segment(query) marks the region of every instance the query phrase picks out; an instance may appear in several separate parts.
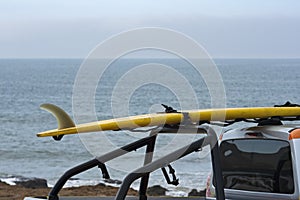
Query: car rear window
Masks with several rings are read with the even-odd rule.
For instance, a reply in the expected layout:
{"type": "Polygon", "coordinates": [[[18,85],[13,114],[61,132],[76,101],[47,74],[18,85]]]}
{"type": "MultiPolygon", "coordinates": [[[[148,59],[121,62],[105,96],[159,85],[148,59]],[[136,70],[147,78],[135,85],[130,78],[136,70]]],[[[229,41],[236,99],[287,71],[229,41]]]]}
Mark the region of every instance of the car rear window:
{"type": "Polygon", "coordinates": [[[294,192],[293,170],[292,169],[291,155],[289,143],[286,141],[270,139],[252,138],[248,139],[236,139],[223,141],[220,145],[221,158],[223,173],[225,188],[252,191],[278,193],[288,193],[290,194],[294,192]]]}

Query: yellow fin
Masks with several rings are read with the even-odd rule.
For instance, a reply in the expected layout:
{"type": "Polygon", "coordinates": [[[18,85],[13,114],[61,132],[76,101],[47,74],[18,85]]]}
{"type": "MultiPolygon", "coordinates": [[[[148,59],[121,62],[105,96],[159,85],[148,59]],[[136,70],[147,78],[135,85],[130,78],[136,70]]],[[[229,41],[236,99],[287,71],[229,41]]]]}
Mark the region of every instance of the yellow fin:
{"type": "MultiPolygon", "coordinates": [[[[42,104],[40,107],[40,108],[49,112],[57,119],[58,126],[58,130],[73,127],[75,127],[75,124],[68,114],[62,109],[59,107],[53,104],[42,104]]],[[[60,139],[64,136],[62,135],[60,136],[54,136],[52,137],[56,140],[62,140],[60,139]]]]}

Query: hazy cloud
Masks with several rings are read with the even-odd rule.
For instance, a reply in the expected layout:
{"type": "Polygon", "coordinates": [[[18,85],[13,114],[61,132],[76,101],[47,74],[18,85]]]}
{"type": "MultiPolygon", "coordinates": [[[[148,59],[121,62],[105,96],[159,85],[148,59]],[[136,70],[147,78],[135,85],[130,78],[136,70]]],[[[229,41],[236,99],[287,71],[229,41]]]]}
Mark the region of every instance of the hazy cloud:
{"type": "Polygon", "coordinates": [[[249,1],[241,3],[232,0],[222,1],[198,1],[193,0],[181,1],[177,0],[156,2],[144,1],[113,1],[109,2],[103,1],[48,1],[14,1],[0,2],[0,58],[11,57],[84,57],[98,44],[109,37],[120,32],[135,28],[154,26],[173,29],[184,33],[193,38],[207,49],[210,54],[215,57],[300,57],[300,42],[298,38],[300,34],[300,17],[298,1],[249,1]]]}

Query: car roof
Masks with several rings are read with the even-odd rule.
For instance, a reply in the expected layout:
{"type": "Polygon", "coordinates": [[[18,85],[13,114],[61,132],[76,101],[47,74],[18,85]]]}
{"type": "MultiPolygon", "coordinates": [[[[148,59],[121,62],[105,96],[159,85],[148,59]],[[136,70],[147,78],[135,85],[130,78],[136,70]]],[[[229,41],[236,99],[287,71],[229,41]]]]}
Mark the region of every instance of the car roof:
{"type": "Polygon", "coordinates": [[[299,125],[266,125],[264,126],[255,126],[243,128],[238,128],[226,131],[220,136],[220,140],[222,141],[232,139],[240,139],[249,138],[253,137],[265,139],[278,139],[290,141],[290,132],[294,130],[295,129],[300,129],[299,125]]]}

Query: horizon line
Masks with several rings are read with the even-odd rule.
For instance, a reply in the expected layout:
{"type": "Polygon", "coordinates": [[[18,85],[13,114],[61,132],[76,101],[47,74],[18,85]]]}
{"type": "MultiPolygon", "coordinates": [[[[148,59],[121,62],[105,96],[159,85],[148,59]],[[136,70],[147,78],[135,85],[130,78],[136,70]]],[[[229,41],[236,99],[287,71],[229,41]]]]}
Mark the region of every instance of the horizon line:
{"type": "MultiPolygon", "coordinates": [[[[84,60],[87,58],[75,57],[0,57],[0,60],[20,60],[24,60],[28,59],[28,60],[32,59],[36,59],[36,60],[40,59],[41,60],[46,59],[50,60],[51,59],[55,60],[56,59],[63,59],[84,60]]],[[[264,59],[300,59],[300,57],[264,57],[266,58],[260,57],[209,57],[212,59],[257,59],[255,60],[264,59]]],[[[134,57],[130,58],[130,57],[128,58],[117,58],[120,59],[180,59],[180,57],[176,58],[172,57],[134,57]]],[[[110,58],[104,58],[107,59],[112,59],[110,58]]],[[[196,59],[194,58],[189,58],[192,59],[196,59]]],[[[195,58],[198,59],[200,58],[195,58]]],[[[101,59],[103,59],[102,57],[101,59]]]]}

